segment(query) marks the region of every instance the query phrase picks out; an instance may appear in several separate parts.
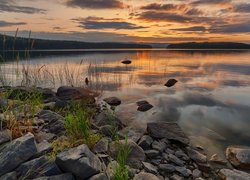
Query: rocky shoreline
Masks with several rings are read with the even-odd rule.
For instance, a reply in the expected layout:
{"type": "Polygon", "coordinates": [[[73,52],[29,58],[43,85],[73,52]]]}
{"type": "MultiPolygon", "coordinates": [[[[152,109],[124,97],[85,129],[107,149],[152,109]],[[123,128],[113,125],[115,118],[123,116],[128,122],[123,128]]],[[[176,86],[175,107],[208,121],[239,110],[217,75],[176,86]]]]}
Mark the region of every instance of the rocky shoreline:
{"type": "MultiPolygon", "coordinates": [[[[3,87],[0,92],[5,95],[0,97],[0,118],[1,122],[0,141],[0,180],[30,179],[43,180],[67,180],[80,179],[99,180],[118,179],[115,172],[120,162],[118,156],[128,147],[126,162],[126,166],[122,166],[124,171],[128,170],[128,179],[141,180],[172,180],[193,179],[197,180],[208,179],[236,179],[249,180],[250,176],[249,172],[250,168],[250,147],[242,147],[232,146],[227,148],[226,153],[228,162],[223,161],[215,154],[209,161],[203,149],[199,147],[193,147],[190,143],[189,139],[176,123],[158,122],[154,122],[148,123],[145,132],[140,132],[132,127],[126,127],[119,119],[112,114],[112,119],[108,111],[123,102],[119,98],[113,97],[105,99],[101,105],[96,104],[95,99],[96,93],[82,88],[70,87],[59,87],[56,93],[49,89],[39,88],[34,88],[38,92],[42,99],[42,104],[37,108],[33,99],[29,105],[21,103],[26,100],[32,99],[33,88],[17,87],[3,87]],[[65,109],[73,102],[83,102],[94,111],[93,115],[90,120],[91,136],[95,134],[101,135],[98,141],[93,144],[88,146],[84,141],[79,141],[70,147],[66,145],[63,149],[57,150],[56,141],[61,147],[67,135],[67,131],[65,127],[65,109]],[[15,114],[16,121],[18,128],[12,123],[10,114],[6,114],[10,107],[15,114]],[[123,147],[122,151],[118,148],[123,147]],[[21,106],[22,110],[18,110],[21,106]]],[[[140,104],[146,106],[145,110],[150,109],[150,106],[146,103],[140,104]]]]}

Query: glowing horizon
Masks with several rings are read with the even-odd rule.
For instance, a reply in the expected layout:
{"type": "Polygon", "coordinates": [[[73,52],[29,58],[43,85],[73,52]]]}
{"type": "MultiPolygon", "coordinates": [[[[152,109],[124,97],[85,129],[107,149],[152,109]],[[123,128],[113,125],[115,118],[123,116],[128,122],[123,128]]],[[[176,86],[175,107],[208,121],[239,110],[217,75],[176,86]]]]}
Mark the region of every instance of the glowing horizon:
{"type": "Polygon", "coordinates": [[[220,42],[225,41],[250,43],[250,3],[246,0],[157,0],[159,1],[151,0],[57,0],[53,1],[35,0],[0,0],[0,34],[13,35],[18,27],[20,36],[28,37],[29,31],[32,31],[32,38],[58,39],[67,40],[73,40],[95,42],[102,42],[106,41],[113,42],[136,42],[159,43],[190,42],[190,41],[203,42],[220,42]]]}

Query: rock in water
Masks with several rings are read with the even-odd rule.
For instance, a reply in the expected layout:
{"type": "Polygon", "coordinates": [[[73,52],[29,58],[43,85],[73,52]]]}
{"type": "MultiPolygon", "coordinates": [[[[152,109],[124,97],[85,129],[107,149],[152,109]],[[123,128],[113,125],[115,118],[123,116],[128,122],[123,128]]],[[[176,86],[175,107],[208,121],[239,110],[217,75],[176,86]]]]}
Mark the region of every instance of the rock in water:
{"type": "Polygon", "coordinates": [[[226,149],[226,156],[227,158],[233,166],[237,167],[237,168],[250,170],[250,147],[235,147],[231,146],[226,149]]]}
{"type": "Polygon", "coordinates": [[[245,172],[233,169],[234,170],[226,169],[221,169],[218,174],[221,179],[226,180],[249,180],[250,178],[250,174],[249,174],[245,172]]]}
{"type": "Polygon", "coordinates": [[[56,164],[65,172],[70,172],[76,176],[82,179],[86,179],[92,176],[101,172],[102,170],[102,165],[98,157],[90,151],[87,145],[84,144],[77,147],[69,149],[57,155],[56,160],[56,164]]]}
{"type": "Polygon", "coordinates": [[[121,100],[119,98],[115,97],[108,97],[110,98],[105,98],[104,101],[111,106],[117,106],[121,104],[121,100]]]}
{"type": "Polygon", "coordinates": [[[131,64],[133,62],[130,60],[124,60],[122,61],[121,62],[121,63],[126,64],[131,64]]]}
{"type": "Polygon", "coordinates": [[[175,79],[169,79],[165,84],[165,86],[170,87],[174,86],[178,81],[175,79]]]}
{"type": "Polygon", "coordinates": [[[37,148],[34,139],[34,135],[30,133],[27,134],[17,139],[16,139],[1,152],[0,157],[0,176],[9,172],[13,170],[17,167],[22,163],[26,161],[31,157],[37,153],[37,148]]]}
{"type": "Polygon", "coordinates": [[[140,106],[144,104],[149,104],[149,102],[145,100],[140,100],[142,101],[138,101],[136,102],[137,106],[140,106]]]}
{"type": "Polygon", "coordinates": [[[154,105],[148,104],[144,104],[140,105],[137,109],[139,111],[144,112],[149,110],[154,107],[152,106],[154,105]]]}
{"type": "Polygon", "coordinates": [[[148,123],[147,126],[147,130],[150,135],[155,138],[166,138],[170,140],[177,141],[185,145],[187,145],[189,144],[189,140],[188,138],[178,125],[177,123],[156,122],[155,122],[151,123],[148,123]]]}

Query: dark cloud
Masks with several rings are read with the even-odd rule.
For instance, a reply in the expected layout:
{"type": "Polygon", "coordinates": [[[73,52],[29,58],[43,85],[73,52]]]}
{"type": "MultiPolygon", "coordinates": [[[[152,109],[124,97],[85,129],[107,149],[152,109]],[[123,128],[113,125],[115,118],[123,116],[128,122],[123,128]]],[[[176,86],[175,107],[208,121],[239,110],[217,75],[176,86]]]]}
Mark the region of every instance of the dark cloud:
{"type": "Polygon", "coordinates": [[[202,15],[203,13],[204,12],[199,9],[195,8],[192,8],[185,11],[186,16],[187,15],[192,15],[190,16],[195,15],[202,15]]]}
{"type": "Polygon", "coordinates": [[[120,19],[107,19],[95,17],[86,17],[88,18],[83,18],[73,19],[73,21],[75,21],[79,23],[80,24],[79,26],[84,28],[85,29],[139,29],[146,28],[142,26],[138,26],[135,24],[124,21],[123,21],[120,19]]]}
{"type": "Polygon", "coordinates": [[[225,34],[232,33],[250,33],[250,22],[244,22],[246,23],[232,24],[216,25],[213,27],[211,27],[209,31],[212,33],[221,33],[225,34]]]}
{"type": "Polygon", "coordinates": [[[140,8],[143,10],[162,10],[166,11],[177,10],[182,10],[186,8],[187,8],[185,4],[163,4],[154,3],[150,4],[147,4],[149,5],[143,6],[140,8]]]}
{"type": "Polygon", "coordinates": [[[181,31],[195,31],[198,32],[196,31],[201,32],[205,32],[206,30],[207,29],[203,26],[192,26],[194,27],[182,28],[172,29],[170,30],[181,31]]]}
{"type": "Polygon", "coordinates": [[[7,12],[22,13],[31,14],[40,13],[44,14],[46,11],[46,10],[38,8],[25,6],[20,6],[16,5],[15,1],[5,1],[5,0],[0,2],[0,12],[7,12]]]}
{"type": "Polygon", "coordinates": [[[123,8],[126,6],[121,1],[117,0],[68,0],[67,3],[68,6],[74,7],[78,7],[84,9],[110,9],[108,8],[116,9],[123,8]]]}
{"type": "Polygon", "coordinates": [[[4,21],[0,21],[0,27],[4,27],[13,26],[25,25],[27,23],[23,22],[10,22],[4,21]]]}
{"type": "Polygon", "coordinates": [[[226,4],[231,3],[231,0],[197,0],[195,1],[194,1],[190,4],[195,5],[206,5],[209,4],[207,5],[220,4],[226,4]]]}
{"type": "Polygon", "coordinates": [[[244,13],[250,13],[250,3],[240,3],[242,4],[237,4],[234,6],[234,10],[235,12],[244,13]]]}

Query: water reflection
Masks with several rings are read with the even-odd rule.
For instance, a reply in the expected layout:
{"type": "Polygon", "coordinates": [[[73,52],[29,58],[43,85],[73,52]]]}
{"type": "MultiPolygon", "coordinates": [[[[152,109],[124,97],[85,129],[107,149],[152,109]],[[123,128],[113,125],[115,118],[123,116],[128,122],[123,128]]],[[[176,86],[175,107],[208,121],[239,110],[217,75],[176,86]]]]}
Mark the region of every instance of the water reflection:
{"type": "MultiPolygon", "coordinates": [[[[249,59],[250,55],[250,51],[151,51],[107,52],[104,54],[96,52],[91,54],[86,54],[70,56],[62,56],[38,58],[29,60],[30,68],[40,67],[46,65],[48,72],[56,76],[55,81],[55,88],[62,84],[74,83],[83,85],[85,77],[88,77],[90,81],[90,87],[94,87],[103,91],[103,96],[117,96],[121,98],[123,103],[116,110],[119,115],[126,123],[143,129],[148,121],[174,121],[178,122],[193,141],[209,148],[210,154],[215,152],[221,154],[225,147],[230,144],[235,144],[250,145],[250,79],[250,63],[249,59]],[[155,107],[144,113],[136,111],[136,106],[135,102],[139,100],[147,100],[155,107]],[[163,85],[170,78],[178,79],[178,83],[172,88],[167,88],[163,85]],[[72,79],[63,79],[61,76],[65,69],[65,62],[67,62],[67,68],[72,79]],[[128,58],[132,60],[132,65],[124,65],[119,62],[124,59],[128,58]]],[[[16,67],[14,63],[9,63],[5,66],[9,69],[8,73],[14,72],[16,67]]]]}

